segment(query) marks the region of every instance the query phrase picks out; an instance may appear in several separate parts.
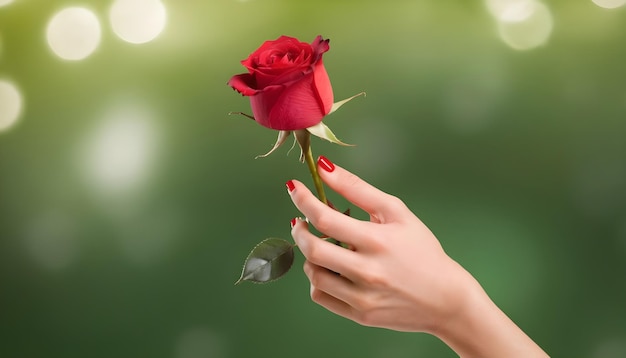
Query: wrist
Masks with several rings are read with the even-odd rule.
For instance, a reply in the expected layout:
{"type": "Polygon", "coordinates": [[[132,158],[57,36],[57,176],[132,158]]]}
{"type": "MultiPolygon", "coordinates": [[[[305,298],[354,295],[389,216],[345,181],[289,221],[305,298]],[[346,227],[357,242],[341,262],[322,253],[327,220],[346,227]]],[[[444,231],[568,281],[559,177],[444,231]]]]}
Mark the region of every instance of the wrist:
{"type": "Polygon", "coordinates": [[[437,337],[449,346],[462,357],[468,357],[477,356],[480,349],[481,339],[477,339],[473,336],[484,329],[481,325],[481,319],[487,319],[487,316],[491,316],[494,309],[490,304],[491,302],[482,288],[477,282],[470,277],[458,294],[462,295],[459,301],[459,306],[438,325],[430,333],[437,337]]]}
{"type": "Polygon", "coordinates": [[[457,294],[462,295],[456,310],[434,328],[430,333],[436,336],[454,350],[459,356],[464,358],[479,357],[483,358],[496,357],[524,358],[537,357],[548,357],[518,326],[505,315],[489,297],[477,281],[463,269],[466,278],[462,287],[457,294]]]}

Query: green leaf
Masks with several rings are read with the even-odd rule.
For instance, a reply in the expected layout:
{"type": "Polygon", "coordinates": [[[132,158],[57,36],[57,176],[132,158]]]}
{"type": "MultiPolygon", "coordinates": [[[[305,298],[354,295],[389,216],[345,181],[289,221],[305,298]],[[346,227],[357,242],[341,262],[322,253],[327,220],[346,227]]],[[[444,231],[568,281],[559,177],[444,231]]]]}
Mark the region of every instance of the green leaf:
{"type": "Polygon", "coordinates": [[[353,99],[359,96],[364,96],[367,94],[364,92],[362,92],[348,98],[335,103],[332,105],[331,109],[328,114],[331,114],[341,107],[343,105],[353,99]]]}
{"type": "Polygon", "coordinates": [[[255,246],[246,259],[243,268],[241,275],[235,284],[238,284],[243,281],[250,281],[256,283],[267,283],[278,279],[288,272],[292,265],[294,260],[294,251],[293,249],[295,245],[285,240],[277,238],[267,238],[255,246]]]}
{"type": "Polygon", "coordinates": [[[330,128],[323,123],[324,122],[320,122],[313,126],[307,128],[308,132],[318,137],[329,141],[333,143],[345,146],[353,146],[353,145],[345,143],[339,140],[330,129],[330,128]]]}

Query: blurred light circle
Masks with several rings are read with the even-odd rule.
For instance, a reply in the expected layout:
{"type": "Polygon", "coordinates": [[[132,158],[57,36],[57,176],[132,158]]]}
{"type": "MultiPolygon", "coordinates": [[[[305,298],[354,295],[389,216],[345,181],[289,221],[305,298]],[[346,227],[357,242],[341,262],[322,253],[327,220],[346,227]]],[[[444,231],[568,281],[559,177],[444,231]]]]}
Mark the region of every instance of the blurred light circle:
{"type": "Polygon", "coordinates": [[[546,43],[552,32],[553,28],[553,20],[552,15],[548,7],[544,3],[536,3],[532,14],[522,21],[514,22],[499,22],[499,34],[502,40],[510,47],[517,50],[527,50],[537,47],[546,43]]]}
{"type": "Polygon", "coordinates": [[[611,9],[617,8],[625,5],[626,4],[626,0],[592,0],[595,4],[599,6],[604,8],[611,9]]]}
{"type": "Polygon", "coordinates": [[[95,129],[92,136],[87,139],[85,154],[85,164],[90,183],[105,194],[124,193],[142,183],[147,174],[152,162],[156,143],[156,130],[152,122],[152,116],[143,108],[130,106],[113,109],[106,117],[99,127],[95,129]]]}
{"type": "Polygon", "coordinates": [[[56,55],[65,60],[81,60],[87,57],[93,53],[99,45],[101,38],[101,29],[99,21],[95,14],[91,11],[87,9],[79,7],[70,7],[60,11],[53,16],[48,25],[46,34],[49,46],[56,55]]]}
{"type": "Polygon", "coordinates": [[[537,0],[486,0],[486,5],[493,17],[502,22],[516,22],[523,21],[532,15],[537,4],[537,0]]]}
{"type": "Polygon", "coordinates": [[[0,0],[0,7],[11,4],[14,0],[0,0]]]}
{"type": "Polygon", "coordinates": [[[16,86],[10,82],[4,80],[0,80],[0,132],[9,128],[16,123],[22,110],[22,97],[16,86]]]}
{"type": "Polygon", "coordinates": [[[162,2],[158,0],[116,0],[113,4],[110,10],[110,20],[114,33],[126,42],[138,44],[145,43],[153,40],[164,30],[166,22],[166,9],[162,2]]]}

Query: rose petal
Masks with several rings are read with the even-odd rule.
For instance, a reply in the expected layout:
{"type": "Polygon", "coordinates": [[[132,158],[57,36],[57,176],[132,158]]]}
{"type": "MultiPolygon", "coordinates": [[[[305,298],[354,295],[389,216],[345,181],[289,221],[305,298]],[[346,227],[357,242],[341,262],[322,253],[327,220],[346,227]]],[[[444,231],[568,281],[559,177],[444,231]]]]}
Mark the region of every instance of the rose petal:
{"type": "Polygon", "coordinates": [[[315,66],[314,72],[314,78],[313,85],[315,90],[313,91],[317,94],[317,98],[320,102],[320,106],[323,110],[323,114],[326,115],[331,111],[333,104],[334,99],[333,92],[330,80],[326,70],[325,69],[322,59],[320,59],[315,66]]]}
{"type": "Polygon", "coordinates": [[[258,84],[258,88],[264,88],[269,86],[278,85],[282,85],[287,86],[303,77],[312,71],[311,66],[307,65],[299,68],[295,68],[289,71],[285,71],[284,69],[276,74],[256,73],[254,75],[258,84]]]}
{"type": "Polygon", "coordinates": [[[285,43],[300,43],[300,41],[295,38],[282,35],[278,39],[265,41],[264,43],[245,60],[241,61],[242,65],[249,69],[250,73],[259,66],[259,60],[263,54],[271,50],[276,44],[285,43]]]}
{"type": "Polygon", "coordinates": [[[273,129],[285,130],[286,129],[272,127],[270,121],[270,113],[275,104],[284,92],[285,86],[268,86],[263,91],[259,91],[255,96],[250,97],[250,104],[256,120],[258,123],[266,127],[273,129]]]}
{"type": "Polygon", "coordinates": [[[313,81],[314,74],[309,74],[308,76],[286,88],[282,92],[275,102],[268,118],[270,124],[270,128],[284,130],[292,130],[308,128],[320,122],[325,115],[324,110],[320,104],[313,81]]]}
{"type": "MultiPolygon", "coordinates": [[[[295,38],[286,36],[281,36],[276,40],[266,41],[254,52],[246,59],[240,62],[248,69],[250,73],[257,72],[261,72],[266,73],[276,67],[292,66],[292,64],[285,63],[282,66],[280,61],[290,54],[299,54],[295,58],[300,58],[302,54],[309,55],[313,53],[312,48],[309,44],[302,42],[295,38]]],[[[296,62],[292,60],[291,63],[296,62]]]]}
{"type": "Polygon", "coordinates": [[[260,90],[255,89],[256,85],[254,76],[247,74],[240,74],[234,76],[229,80],[227,84],[240,93],[245,96],[252,96],[257,94],[260,90]]]}
{"type": "Polygon", "coordinates": [[[330,48],[329,44],[330,40],[328,39],[324,40],[321,35],[318,35],[315,39],[311,44],[312,47],[315,54],[319,56],[328,51],[330,48]]]}

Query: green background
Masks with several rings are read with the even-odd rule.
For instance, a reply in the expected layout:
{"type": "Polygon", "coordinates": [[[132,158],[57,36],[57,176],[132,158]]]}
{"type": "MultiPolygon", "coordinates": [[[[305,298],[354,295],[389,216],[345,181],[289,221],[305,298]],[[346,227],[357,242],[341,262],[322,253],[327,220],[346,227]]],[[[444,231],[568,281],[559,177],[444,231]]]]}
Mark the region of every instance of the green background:
{"type": "Polygon", "coordinates": [[[332,41],[324,60],[338,100],[366,90],[368,97],[356,99],[325,120],[341,140],[358,145],[348,149],[315,139],[314,154],[323,154],[382,189],[402,198],[439,238],[447,252],[477,277],[497,304],[553,357],[624,357],[626,351],[626,9],[606,10],[588,1],[548,1],[555,25],[547,44],[524,52],[511,49],[498,37],[497,24],[481,1],[361,1],[213,0],[165,1],[168,19],[164,32],[150,44],[132,45],[121,40],[113,33],[106,17],[111,1],[18,0],[0,10],[0,78],[15,82],[24,96],[24,110],[17,125],[0,134],[0,357],[455,357],[454,353],[433,336],[361,327],[312,303],[298,252],[294,269],[285,278],[270,285],[234,284],[248,251],[265,236],[289,237],[289,220],[298,214],[285,192],[284,181],[295,177],[311,184],[306,168],[285,147],[266,159],[253,159],[271,147],[275,133],[229,111],[249,111],[249,102],[225,85],[229,77],[244,70],[239,63],[264,41],[286,34],[310,42],[318,33],[332,41]],[[102,187],[91,174],[90,147],[103,122],[139,112],[156,137],[144,175],[130,186],[102,187]],[[47,46],[44,27],[55,12],[71,4],[91,8],[102,22],[102,42],[94,54],[82,61],[61,61],[47,46]]]}

